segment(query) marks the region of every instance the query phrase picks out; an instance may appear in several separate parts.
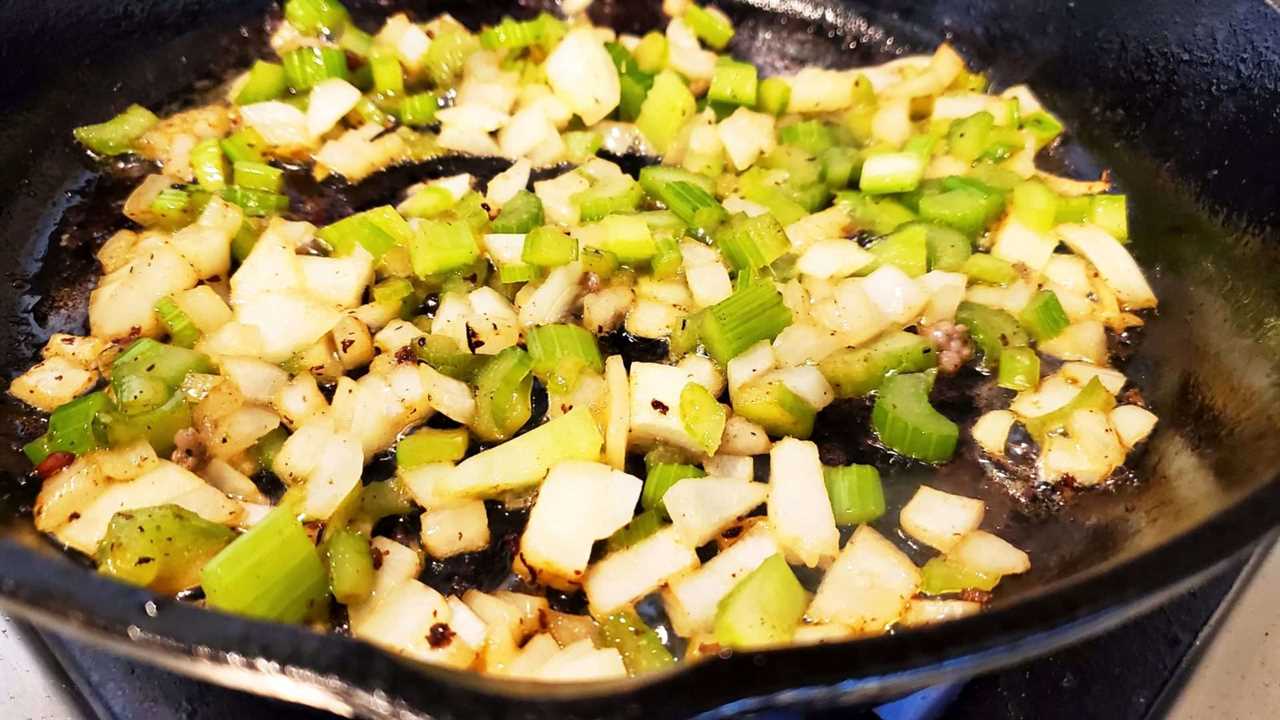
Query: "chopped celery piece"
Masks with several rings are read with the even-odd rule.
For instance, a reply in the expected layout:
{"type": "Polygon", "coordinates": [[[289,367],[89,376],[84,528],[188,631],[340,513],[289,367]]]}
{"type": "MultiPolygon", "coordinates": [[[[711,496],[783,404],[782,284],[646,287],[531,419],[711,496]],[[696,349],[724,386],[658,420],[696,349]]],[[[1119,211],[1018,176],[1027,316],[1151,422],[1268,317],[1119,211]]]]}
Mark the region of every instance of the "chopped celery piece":
{"type": "Polygon", "coordinates": [[[695,382],[689,382],[681,392],[679,410],[683,428],[707,455],[713,455],[719,447],[727,419],[725,409],[705,387],[695,382]]]}
{"type": "Polygon", "coordinates": [[[1042,444],[1048,435],[1060,431],[1075,412],[1083,410],[1095,410],[1107,412],[1115,408],[1116,403],[1114,395],[1094,376],[1073,399],[1061,407],[1042,415],[1026,419],[1024,425],[1033,438],[1042,444]]]}
{"type": "Polygon", "coordinates": [[[669,350],[674,357],[681,357],[695,350],[700,342],[701,325],[705,315],[705,310],[683,316],[676,324],[668,340],[669,350]]]}
{"type": "Polygon", "coordinates": [[[442,482],[442,491],[454,495],[473,497],[493,497],[504,492],[536,485],[555,464],[567,460],[598,460],[604,441],[598,425],[587,406],[578,406],[563,415],[521,434],[506,442],[472,456],[461,463],[442,482]]]}
{"type": "Polygon", "coordinates": [[[1055,224],[1074,223],[1087,223],[1092,213],[1092,197],[1085,196],[1077,197],[1060,197],[1055,216],[1055,224]]]}
{"type": "Polygon", "coordinates": [[[820,159],[822,167],[822,180],[830,190],[835,191],[845,189],[860,176],[863,160],[862,156],[856,149],[844,147],[831,147],[821,153],[820,159]]]}
{"type": "Polygon", "coordinates": [[[938,270],[950,272],[962,272],[965,265],[972,255],[972,245],[968,237],[958,231],[946,227],[926,224],[928,252],[928,265],[930,270],[938,270]]]}
{"type": "Polygon", "coordinates": [[[734,413],[760,425],[773,437],[789,436],[804,439],[809,437],[812,433],[817,411],[811,404],[778,380],[760,379],[748,383],[739,388],[732,398],[734,413]]]}
{"type": "Polygon", "coordinates": [[[191,412],[183,393],[174,393],[161,406],[130,415],[119,412],[103,411],[98,417],[106,437],[107,446],[115,447],[145,438],[161,457],[167,456],[175,447],[174,437],[178,431],[192,426],[191,412]]]}
{"type": "Polygon", "coordinates": [[[717,62],[707,96],[709,101],[748,107],[755,106],[757,99],[758,79],[757,68],[749,63],[736,61],[729,58],[720,58],[717,62]]]}
{"type": "Polygon", "coordinates": [[[523,263],[513,263],[511,264],[504,264],[497,267],[499,282],[502,284],[523,283],[532,281],[539,277],[539,268],[535,266],[523,263]]]}
{"type": "Polygon", "coordinates": [[[894,265],[911,277],[918,277],[928,271],[928,229],[922,225],[912,225],[896,231],[870,247],[869,251],[882,263],[894,265]]]}
{"type": "Polygon", "coordinates": [[[657,512],[665,520],[668,516],[663,499],[668,490],[682,479],[702,477],[706,474],[699,468],[693,465],[674,463],[658,463],[648,468],[641,495],[641,506],[646,510],[651,510],[657,512]]]}
{"type": "Polygon", "coordinates": [[[362,602],[370,596],[374,587],[375,567],[369,540],[365,535],[348,529],[342,529],[325,539],[324,549],[328,567],[329,585],[332,593],[336,600],[345,605],[352,605],[362,602]]]}
{"type": "Polygon", "coordinates": [[[234,183],[240,187],[272,193],[279,193],[283,185],[283,170],[261,163],[250,161],[239,161],[234,163],[233,170],[234,183]]]}
{"type": "Polygon", "coordinates": [[[994,126],[994,117],[990,112],[982,111],[970,116],[954,121],[948,132],[949,153],[964,162],[974,162],[989,148],[991,132],[994,126]]]}
{"type": "Polygon", "coordinates": [[[283,66],[275,63],[259,60],[252,67],[245,83],[235,98],[235,103],[239,105],[245,105],[274,100],[285,94],[288,88],[286,73],[283,66]]]}
{"type": "Polygon", "coordinates": [[[337,48],[319,47],[300,47],[284,54],[282,58],[284,69],[289,87],[296,92],[308,91],[320,82],[332,78],[348,79],[349,72],[345,53],[337,48]]]}
{"type": "Polygon", "coordinates": [[[569,131],[561,135],[566,147],[566,159],[572,164],[582,164],[595,155],[601,148],[603,140],[599,132],[585,130],[579,131],[569,131]]]}
{"type": "Polygon", "coordinates": [[[250,217],[265,217],[285,211],[289,208],[289,198],[285,195],[235,186],[231,186],[223,189],[220,194],[223,199],[238,206],[250,217]]]}
{"type": "Polygon", "coordinates": [[[469,266],[479,257],[480,252],[472,229],[465,222],[454,222],[424,221],[419,226],[412,241],[409,246],[411,261],[414,273],[421,278],[469,266]]]}
{"type": "Polygon", "coordinates": [[[651,31],[645,35],[633,51],[633,56],[639,69],[643,72],[657,75],[666,66],[668,54],[668,43],[665,35],[659,32],[651,31]]]}
{"type": "Polygon", "coordinates": [[[270,471],[274,464],[274,459],[289,436],[288,432],[282,427],[277,427],[259,439],[253,448],[253,455],[258,461],[260,466],[270,471]]]}
{"type": "Polygon", "coordinates": [[[526,334],[526,342],[534,373],[544,381],[550,389],[560,394],[568,394],[575,389],[583,371],[588,371],[598,374],[603,373],[604,365],[595,336],[587,329],[575,324],[546,324],[529,329],[526,334]]]}
{"type": "Polygon", "coordinates": [[[662,235],[655,239],[657,249],[654,255],[650,260],[650,267],[652,275],[655,279],[662,280],[676,276],[681,270],[683,263],[683,258],[677,241],[670,236],[662,235]]]}
{"type": "Polygon", "coordinates": [[[1037,387],[1040,381],[1040,360],[1036,352],[1028,347],[1009,347],[1002,350],[1000,357],[997,378],[997,384],[1001,387],[1017,391],[1031,390],[1037,387]]]}
{"type": "Polygon", "coordinates": [[[226,187],[227,175],[227,170],[223,152],[218,140],[214,139],[207,139],[200,142],[192,149],[190,159],[194,176],[202,189],[213,191],[218,191],[226,187]]]}
{"type": "Polygon", "coordinates": [[[1044,342],[1057,336],[1071,323],[1053,290],[1041,290],[1035,294],[1022,311],[1020,315],[1020,321],[1028,330],[1037,342],[1044,342]]]}
{"type": "Polygon", "coordinates": [[[206,355],[192,350],[165,344],[149,338],[143,338],[135,341],[112,362],[111,380],[118,399],[121,392],[118,383],[132,377],[144,377],[160,381],[168,392],[176,391],[189,372],[208,373],[213,372],[213,365],[206,355]]]}
{"type": "Polygon", "coordinates": [[[439,100],[436,94],[431,92],[422,92],[406,96],[401,102],[398,109],[398,118],[405,125],[412,127],[424,127],[434,124],[439,107],[439,100]]]}
{"type": "Polygon", "coordinates": [[[525,190],[521,190],[504,204],[499,214],[491,223],[490,232],[498,234],[520,234],[529,233],[542,224],[544,220],[544,214],[541,200],[534,194],[525,190]]]}
{"type": "Polygon", "coordinates": [[[879,389],[872,413],[872,425],[881,442],[888,448],[905,456],[931,463],[947,462],[953,456],[959,435],[958,426],[931,406],[928,397],[930,381],[923,372],[887,377],[879,389]]]}
{"type": "Polygon", "coordinates": [[[657,246],[648,226],[642,219],[634,215],[611,215],[601,220],[600,225],[604,232],[604,247],[618,258],[623,264],[635,264],[648,261],[657,251],[657,246]]]}
{"type": "Polygon", "coordinates": [[[654,510],[647,510],[638,514],[629,522],[610,536],[606,542],[606,552],[611,553],[623,550],[654,534],[664,526],[665,521],[664,514],[654,510]]]}
{"type": "Polygon", "coordinates": [[[922,218],[949,226],[972,235],[980,232],[1004,210],[1004,194],[994,188],[972,179],[953,176],[942,181],[943,191],[921,197],[918,210],[922,218]]]}
{"type": "Polygon", "coordinates": [[[640,71],[630,52],[617,42],[607,42],[604,47],[612,59],[619,77],[620,91],[619,118],[624,121],[634,121],[640,113],[644,100],[654,81],[653,75],[640,71]]]}
{"type": "Polygon", "coordinates": [[[1021,120],[1022,128],[1032,134],[1036,139],[1037,146],[1042,147],[1048,144],[1062,134],[1064,127],[1055,117],[1046,112],[1041,111],[1024,116],[1021,120]]]}
{"type": "Polygon", "coordinates": [[[656,76],[652,87],[647,94],[635,123],[637,127],[659,153],[666,153],[686,123],[697,111],[697,103],[692,93],[681,78],[674,71],[663,71],[656,76]]]}
{"type": "Polygon", "coordinates": [[[917,219],[911,210],[894,200],[865,195],[861,192],[847,191],[838,194],[836,204],[842,207],[851,218],[856,226],[870,229],[876,235],[887,235],[902,225],[917,219]]]}
{"type": "Polygon", "coordinates": [[[714,193],[715,182],[711,177],[675,167],[655,165],[642,168],[638,178],[643,190],[655,198],[660,199],[659,192],[664,185],[674,182],[685,182],[699,187],[709,194],[714,193]]]}
{"type": "Polygon", "coordinates": [[[779,139],[782,143],[795,146],[815,155],[819,154],[835,145],[835,136],[831,127],[818,120],[806,120],[782,127],[779,132],[779,139]]]}
{"type": "Polygon", "coordinates": [[[201,573],[201,583],[210,607],[246,616],[285,622],[300,622],[322,606],[329,593],[326,569],[318,551],[292,509],[284,506],[275,509],[256,525],[225,548],[205,565],[201,573]]]}
{"type": "Polygon", "coordinates": [[[1129,236],[1126,195],[1093,195],[1089,218],[1091,223],[1100,227],[1121,242],[1127,242],[1129,236]]]}
{"type": "Polygon", "coordinates": [[[158,216],[163,223],[176,225],[185,223],[188,219],[188,213],[191,203],[190,193],[180,188],[168,188],[161,191],[154,199],[150,207],[151,212],[158,216]]]}
{"type": "Polygon", "coordinates": [[[466,428],[443,429],[423,428],[401,439],[396,448],[396,459],[397,467],[410,468],[433,463],[460,461],[465,457],[469,443],[469,435],[466,428]]]}
{"type": "Polygon", "coordinates": [[[869,154],[865,159],[861,171],[859,185],[862,192],[874,195],[907,192],[916,189],[922,178],[926,162],[915,152],[880,152],[869,154]]]}
{"type": "Polygon", "coordinates": [[[555,267],[567,264],[578,258],[578,241],[556,228],[549,226],[536,227],[527,234],[522,252],[522,261],[540,267],[555,267]]]}
{"type": "Polygon", "coordinates": [[[486,360],[485,356],[479,356],[460,346],[453,340],[447,337],[438,335],[429,335],[414,343],[415,352],[418,358],[446,376],[470,383],[486,360]]]}
{"type": "Polygon", "coordinates": [[[110,400],[104,392],[97,391],[73,400],[55,409],[50,416],[46,433],[36,440],[24,446],[24,452],[33,464],[37,465],[53,452],[67,452],[76,455],[82,455],[100,446],[100,441],[95,431],[95,420],[102,412],[110,407],[110,400]]]}
{"type": "Polygon", "coordinates": [[[1016,318],[1003,310],[969,302],[963,302],[959,305],[956,315],[956,323],[965,325],[982,355],[982,366],[990,371],[997,367],[1003,350],[1007,347],[1024,347],[1029,345],[1029,339],[1026,332],[1016,318]]]}
{"type": "Polygon", "coordinates": [[[359,213],[342,219],[319,230],[316,236],[330,247],[336,256],[346,256],[351,254],[357,246],[361,246],[377,259],[398,244],[396,237],[388,233],[366,213],[359,213]]]}
{"type": "Polygon", "coordinates": [[[233,258],[238,262],[243,262],[248,256],[256,244],[259,235],[253,223],[246,221],[242,222],[240,227],[233,239],[231,249],[233,258]]]}
{"type": "Polygon", "coordinates": [[[450,209],[454,206],[456,199],[450,191],[440,186],[429,186],[419,190],[398,207],[405,216],[424,218],[431,217],[450,209]]]}
{"type": "Polygon", "coordinates": [[[1015,281],[1018,277],[1017,271],[1012,264],[1005,260],[986,253],[976,253],[967,258],[958,270],[976,282],[1003,286],[1015,281]]]}
{"type": "Polygon", "coordinates": [[[785,79],[777,77],[764,78],[759,82],[757,107],[761,112],[775,116],[779,116],[786,112],[790,97],[790,85],[785,79]]]}
{"type": "Polygon", "coordinates": [[[528,352],[518,347],[508,347],[492,357],[476,374],[476,405],[475,418],[471,425],[471,430],[479,439],[489,442],[507,440],[531,418],[532,361],[528,352]]]}
{"type": "Polygon", "coordinates": [[[111,519],[95,555],[99,572],[130,584],[147,587],[156,592],[170,594],[191,588],[199,584],[201,570],[207,562],[235,539],[235,533],[230,529],[207,520],[192,512],[176,505],[164,505],[117,512],[111,519]]]}
{"type": "Polygon", "coordinates": [[[260,149],[266,146],[265,140],[257,131],[247,127],[239,130],[219,142],[224,153],[231,162],[245,161],[264,162],[260,149]]]}
{"type": "Polygon", "coordinates": [[[722,225],[715,234],[715,243],[734,270],[759,269],[771,264],[790,250],[790,243],[781,224],[769,212],[752,218],[740,213],[730,217],[728,222],[722,225]]]}
{"type": "Polygon", "coordinates": [[[344,6],[336,0],[288,0],[284,6],[285,17],[291,25],[305,35],[334,34],[342,30],[350,20],[348,13],[344,6]]]}
{"type": "Polygon", "coordinates": [[[734,36],[734,29],[727,17],[717,10],[709,10],[694,4],[690,4],[684,15],[684,19],[700,40],[716,50],[723,50],[734,36]]]}
{"type": "Polygon", "coordinates": [[[444,22],[437,31],[423,60],[424,67],[427,75],[437,87],[446,87],[462,69],[467,58],[480,47],[480,41],[458,22],[444,22]]]}
{"type": "Polygon", "coordinates": [[[838,350],[821,361],[818,366],[824,376],[832,385],[838,397],[845,398],[867,396],[878,388],[890,374],[924,372],[937,366],[936,352],[927,338],[915,334],[899,331],[888,334],[863,348],[849,348],[838,350]]]}
{"type": "Polygon", "coordinates": [[[579,207],[582,221],[587,222],[599,220],[613,213],[633,213],[644,198],[644,191],[638,183],[630,178],[624,176],[619,178],[603,181],[584,191],[575,195],[572,199],[579,207]]]}
{"type": "Polygon", "coordinates": [[[482,46],[489,50],[501,49],[516,50],[535,45],[544,45],[558,40],[565,32],[562,21],[545,12],[530,21],[519,21],[509,17],[504,17],[501,22],[482,31],[479,38],[482,46]]]}
{"type": "Polygon", "coordinates": [[[677,660],[664,645],[655,631],[651,628],[630,608],[624,608],[599,621],[602,646],[616,648],[621,655],[629,675],[634,676],[661,670],[675,664],[677,660]]]}
{"type": "Polygon", "coordinates": [[[134,142],[160,120],[150,111],[138,105],[132,105],[124,111],[110,120],[103,123],[78,127],[73,132],[75,139],[97,155],[110,156],[119,155],[130,151],[134,142]]]}
{"type": "Polygon", "coordinates": [[[338,43],[341,48],[351,54],[361,58],[367,58],[372,50],[373,42],[373,36],[358,27],[352,23],[348,23],[339,34],[338,43]]]}
{"type": "Polygon", "coordinates": [[[960,565],[942,556],[937,556],[929,560],[922,568],[922,577],[921,592],[927,595],[934,596],[958,593],[971,589],[989,592],[994,589],[1000,580],[999,576],[986,574],[960,565]]]}
{"type": "Polygon", "coordinates": [[[155,311],[161,322],[168,332],[171,344],[184,348],[190,348],[194,346],[201,334],[190,317],[168,296],[158,301],[155,306],[155,311]]]}
{"type": "Polygon", "coordinates": [[[784,644],[790,640],[801,621],[809,601],[809,596],[781,554],[768,558],[744,578],[719,602],[713,625],[714,638],[721,646],[738,649],[751,649],[784,644]]]}
{"type": "Polygon", "coordinates": [[[584,272],[592,273],[603,279],[609,279],[619,268],[619,258],[610,251],[599,248],[588,247],[583,249],[581,255],[581,261],[584,272]]]}
{"type": "Polygon", "coordinates": [[[700,337],[710,355],[723,365],[760,340],[771,340],[792,322],[791,314],[784,303],[781,294],[771,282],[760,282],[736,291],[729,297],[707,309],[700,330],[700,337]]]}
{"type": "Polygon", "coordinates": [[[673,213],[689,226],[704,236],[709,236],[728,218],[728,214],[723,207],[707,189],[699,182],[694,182],[684,179],[678,179],[667,171],[659,171],[650,166],[641,171],[641,184],[648,193],[660,201],[673,213]],[[666,180],[663,175],[672,178],[666,180]]]}
{"type": "Polygon", "coordinates": [[[399,306],[414,295],[414,289],[412,283],[405,278],[390,278],[373,286],[371,292],[374,302],[399,306]]]}
{"type": "Polygon", "coordinates": [[[836,523],[840,525],[853,525],[871,522],[884,514],[886,508],[883,488],[879,471],[872,465],[854,465],[824,468],[824,480],[836,523]]]}
{"type": "Polygon", "coordinates": [[[1012,192],[1011,205],[1013,215],[1024,225],[1039,232],[1047,232],[1054,226],[1057,212],[1058,196],[1041,182],[1032,180],[1022,183],[1015,187],[1012,192]]]}
{"type": "Polygon", "coordinates": [[[404,93],[405,87],[404,73],[399,61],[394,52],[388,48],[379,47],[372,50],[369,59],[374,89],[379,93],[386,95],[399,95],[404,93]]]}

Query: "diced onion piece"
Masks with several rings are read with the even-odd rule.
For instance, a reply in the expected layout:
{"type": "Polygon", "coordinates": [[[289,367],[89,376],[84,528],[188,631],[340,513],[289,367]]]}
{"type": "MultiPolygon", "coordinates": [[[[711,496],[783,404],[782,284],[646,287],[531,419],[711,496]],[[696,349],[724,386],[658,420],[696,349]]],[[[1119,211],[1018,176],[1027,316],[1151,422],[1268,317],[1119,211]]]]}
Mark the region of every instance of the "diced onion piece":
{"type": "Polygon", "coordinates": [[[327,520],[354,489],[359,486],[364,463],[364,455],[359,442],[352,438],[335,434],[331,436],[320,450],[314,467],[307,480],[304,512],[309,519],[327,520]]]}
{"type": "Polygon", "coordinates": [[[975,530],[962,536],[946,554],[946,559],[969,569],[988,575],[1000,576],[1024,573],[1030,569],[1031,564],[1027,554],[996,535],[982,530],[975,530]]]}
{"type": "Polygon", "coordinates": [[[670,444],[697,453],[702,451],[701,445],[686,430],[680,416],[680,397],[682,389],[694,379],[688,371],[677,367],[655,363],[632,363],[630,369],[630,417],[629,442],[638,447],[648,447],[661,443],[670,444]]]}
{"type": "Polygon", "coordinates": [[[695,548],[704,544],[756,507],[764,503],[769,490],[767,485],[747,480],[717,477],[702,477],[681,479],[664,494],[663,501],[678,532],[687,545],[695,548]]]}
{"type": "Polygon", "coordinates": [[[527,328],[561,321],[581,295],[582,289],[579,281],[583,274],[581,264],[574,262],[554,269],[547,276],[528,296],[518,300],[518,316],[521,326],[527,328]]]}
{"type": "Polygon", "coordinates": [[[773,353],[779,366],[790,367],[819,362],[841,347],[840,339],[833,332],[808,324],[793,324],[782,331],[772,344],[773,353]]]}
{"type": "Polygon", "coordinates": [[[1149,436],[1157,423],[1157,416],[1144,408],[1136,405],[1119,405],[1110,412],[1110,421],[1122,444],[1129,449],[1133,448],[1149,436]]]}
{"type": "Polygon", "coordinates": [[[841,239],[814,241],[800,256],[796,265],[797,271],[802,274],[820,278],[843,278],[852,275],[875,260],[874,256],[859,246],[855,241],[841,239]]]}
{"type": "Polygon", "coordinates": [[[676,633],[683,637],[690,637],[711,627],[719,603],[740,580],[751,572],[766,559],[781,552],[766,523],[754,526],[727,549],[723,550],[705,565],[693,572],[673,580],[663,592],[664,605],[676,633]]]}
{"type": "Polygon", "coordinates": [[[929,301],[929,297],[912,278],[896,266],[885,264],[862,280],[862,288],[866,294],[882,313],[896,323],[902,325],[908,324],[916,320],[929,301]]]}
{"type": "Polygon", "coordinates": [[[771,372],[770,377],[779,379],[789,389],[804,400],[816,410],[820,411],[832,403],[835,397],[834,390],[817,366],[811,365],[800,365],[771,372]]]}
{"type": "Polygon", "coordinates": [[[548,659],[537,672],[536,679],[564,682],[602,680],[625,677],[627,673],[625,664],[619,651],[614,648],[596,649],[590,639],[584,639],[565,648],[548,659]]]}
{"type": "Polygon", "coordinates": [[[604,441],[587,407],[579,407],[564,415],[490,449],[472,456],[459,465],[443,482],[441,490],[446,495],[464,497],[493,497],[505,491],[521,489],[539,483],[554,464],[567,460],[598,460],[604,441]]]}
{"type": "Polygon", "coordinates": [[[869,526],[863,525],[857,529],[823,579],[807,613],[809,619],[819,622],[835,622],[850,626],[863,635],[880,635],[903,615],[910,599],[918,590],[921,580],[921,572],[901,550],[869,526]]]}
{"type": "Polygon", "coordinates": [[[1040,352],[1066,360],[1079,360],[1101,365],[1106,363],[1108,356],[1106,330],[1101,322],[1089,320],[1071,324],[1057,336],[1038,345],[1040,352]]]}
{"type": "Polygon", "coordinates": [[[532,168],[531,163],[525,159],[519,159],[508,168],[495,176],[489,181],[486,191],[486,200],[493,207],[499,209],[520,191],[525,189],[528,184],[532,168]]]}
{"type": "Polygon", "coordinates": [[[708,476],[730,478],[741,480],[750,480],[754,478],[754,458],[749,456],[718,453],[703,462],[703,468],[708,476]]]}
{"type": "Polygon", "coordinates": [[[609,613],[659,588],[669,579],[699,566],[696,552],[682,542],[676,528],[670,527],[656,533],[624,550],[610,554],[591,568],[583,585],[593,613],[609,613]]]}
{"type": "Polygon", "coordinates": [[[360,91],[342,78],[331,78],[316,85],[311,91],[305,118],[307,131],[310,136],[317,138],[330,130],[355,107],[361,97],[360,91]]]}
{"type": "Polygon", "coordinates": [[[619,105],[621,92],[617,70],[597,34],[590,28],[579,28],[569,32],[547,59],[544,64],[548,82],[556,95],[581,117],[585,125],[590,126],[602,120],[619,105]]]}
{"type": "Polygon", "coordinates": [[[1013,263],[1020,263],[1029,269],[1036,272],[1043,271],[1052,257],[1059,242],[1058,238],[1052,234],[1040,233],[1022,223],[1011,214],[994,233],[994,242],[990,254],[1013,263]]]}
{"type": "Polygon", "coordinates": [[[747,383],[764,375],[776,367],[776,360],[771,343],[766,340],[761,340],[729,361],[726,368],[727,380],[731,396],[747,383]]]}
{"type": "Polygon", "coordinates": [[[245,123],[259,133],[268,145],[279,147],[292,147],[309,145],[312,136],[309,131],[307,115],[293,105],[279,101],[268,101],[239,107],[240,114],[245,123]]]}
{"type": "MultiPolygon", "coordinates": [[[[851,278],[836,284],[832,297],[818,303],[813,309],[814,316],[826,328],[838,334],[849,345],[858,345],[876,336],[889,326],[893,320],[881,310],[881,306],[870,297],[861,278],[851,278]]],[[[914,302],[920,298],[912,298],[908,292],[902,296],[903,302],[896,302],[891,295],[884,301],[905,309],[907,300],[914,302]]],[[[890,280],[890,276],[882,276],[881,280],[890,280]]]]}
{"type": "Polygon", "coordinates": [[[983,414],[975,423],[971,431],[974,439],[983,450],[992,455],[999,457],[1004,455],[1008,436],[1016,417],[1012,412],[1005,410],[997,410],[983,414]]]}
{"type": "Polygon", "coordinates": [[[472,500],[453,505],[429,508],[421,517],[421,538],[427,554],[432,558],[445,559],[461,553],[480,551],[487,548],[490,542],[490,534],[484,502],[480,500],[472,500]]]}
{"type": "Polygon", "coordinates": [[[813,67],[806,67],[789,80],[791,92],[787,110],[793,113],[815,113],[835,111],[849,107],[853,101],[856,72],[829,70],[813,67]]]}
{"type": "Polygon", "coordinates": [[[740,171],[747,169],[762,155],[772,152],[776,146],[775,120],[773,116],[752,111],[745,108],[738,108],[733,114],[719,123],[717,127],[719,138],[735,168],[740,171]]]}
{"type": "Polygon", "coordinates": [[[945,320],[949,321],[954,319],[959,305],[964,299],[966,292],[967,278],[964,274],[934,270],[917,279],[917,283],[928,294],[929,299],[921,315],[921,323],[929,325],[945,320]]]}
{"type": "Polygon", "coordinates": [[[1114,395],[1120,393],[1129,380],[1121,371],[1084,362],[1065,362],[1058,372],[1062,377],[1082,387],[1086,385],[1096,377],[1107,390],[1114,395]]]}
{"type": "Polygon", "coordinates": [[[1105,281],[1114,291],[1117,298],[1125,309],[1132,310],[1156,307],[1157,300],[1142,271],[1124,246],[1104,230],[1094,225],[1062,225],[1055,230],[1066,245],[1074,252],[1086,258],[1098,271],[1105,281]]]}
{"type": "Polygon", "coordinates": [[[769,452],[773,444],[764,428],[757,424],[740,416],[733,415],[727,419],[724,434],[719,448],[719,452],[737,455],[759,455],[769,452]]]}
{"type": "Polygon", "coordinates": [[[983,609],[981,603],[959,600],[913,599],[908,606],[907,610],[900,620],[899,625],[906,627],[917,627],[934,624],[969,616],[979,612],[983,609]]]}
{"type": "Polygon", "coordinates": [[[775,443],[770,452],[771,463],[768,505],[768,515],[778,540],[789,556],[810,567],[815,567],[824,560],[835,557],[839,550],[839,537],[826,488],[816,445],[810,442],[787,438],[775,443]]]}
{"type": "Polygon", "coordinates": [[[961,537],[979,526],[985,514],[985,504],[980,500],[944,492],[922,485],[901,512],[899,519],[903,530],[914,539],[946,553],[961,537]]]}
{"type": "Polygon", "coordinates": [[[11,395],[44,412],[50,412],[92,389],[99,379],[96,370],[88,370],[63,357],[55,356],[42,361],[29,369],[23,374],[13,380],[8,390],[11,395]]]}
{"type": "Polygon", "coordinates": [[[543,483],[521,540],[519,560],[537,581],[573,587],[583,580],[593,543],[609,536],[630,521],[643,485],[640,479],[597,462],[561,462],[553,468],[543,483]]]}

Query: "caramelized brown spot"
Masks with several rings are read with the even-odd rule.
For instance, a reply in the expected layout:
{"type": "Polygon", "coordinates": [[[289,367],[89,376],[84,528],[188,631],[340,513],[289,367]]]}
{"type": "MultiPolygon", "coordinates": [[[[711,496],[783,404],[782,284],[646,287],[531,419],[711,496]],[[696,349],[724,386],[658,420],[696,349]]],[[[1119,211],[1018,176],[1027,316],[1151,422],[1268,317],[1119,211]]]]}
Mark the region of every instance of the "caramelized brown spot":
{"type": "Polygon", "coordinates": [[[396,360],[400,363],[408,363],[415,362],[417,358],[416,353],[410,346],[407,345],[397,350],[395,354],[396,360]]]}
{"type": "Polygon", "coordinates": [[[661,414],[666,415],[669,411],[669,407],[664,403],[656,399],[651,401],[651,405],[655,410],[661,414]]]}
{"type": "Polygon", "coordinates": [[[431,647],[436,649],[448,647],[456,633],[446,623],[435,623],[430,628],[427,637],[428,642],[431,647]]]}
{"type": "Polygon", "coordinates": [[[965,589],[959,594],[962,600],[984,604],[989,603],[993,596],[991,592],[984,591],[976,589],[965,589]]]}

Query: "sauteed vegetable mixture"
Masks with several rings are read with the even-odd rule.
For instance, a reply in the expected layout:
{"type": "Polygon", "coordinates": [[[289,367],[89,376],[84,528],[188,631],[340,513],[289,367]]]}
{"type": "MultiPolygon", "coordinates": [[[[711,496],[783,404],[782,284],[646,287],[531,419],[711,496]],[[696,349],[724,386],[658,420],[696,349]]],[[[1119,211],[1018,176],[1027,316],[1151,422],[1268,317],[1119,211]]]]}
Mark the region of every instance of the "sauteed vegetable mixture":
{"type": "Polygon", "coordinates": [[[667,0],[667,29],[638,37],[591,25],[581,10],[469,29],[445,15],[420,23],[401,13],[363,30],[336,0],[288,0],[267,56],[229,83],[216,101],[161,118],[138,105],[74,135],[95,156],[137,155],[155,166],[122,208],[129,223],[97,251],[103,273],[90,300],[87,336],[56,335],[8,392],[50,415],[47,432],[25,448],[44,484],[34,513],[37,527],[119,579],[237,614],[337,629],[422,662],[544,680],[598,679],[644,672],[725,650],[846,640],[978,613],[1004,576],[1026,572],[1034,558],[984,528],[984,502],[923,486],[894,519],[900,534],[874,530],[887,505],[877,466],[825,464],[813,436],[816,416],[832,402],[867,402],[872,440],[896,463],[945,464],[971,441],[992,471],[1013,463],[1010,440],[1034,446],[1034,482],[1077,487],[1105,484],[1157,422],[1111,362],[1108,339],[1142,323],[1158,301],[1127,249],[1126,201],[1103,181],[1074,181],[1037,170],[1035,156],[1064,129],[1024,86],[993,93],[951,47],[851,71],[810,68],[772,78],[728,54],[735,28],[718,9],[667,0]],[[404,188],[396,204],[371,207],[320,228],[298,220],[285,175],[305,170],[329,184],[354,184],[389,167],[458,153],[510,160],[496,177],[444,176],[404,188]],[[527,507],[504,589],[443,594],[419,580],[422,564],[487,551],[494,514],[527,507]],[[935,388],[984,372],[1004,405],[963,428],[932,403],[935,388]],[[920,568],[907,548],[936,551],[920,568]]]}

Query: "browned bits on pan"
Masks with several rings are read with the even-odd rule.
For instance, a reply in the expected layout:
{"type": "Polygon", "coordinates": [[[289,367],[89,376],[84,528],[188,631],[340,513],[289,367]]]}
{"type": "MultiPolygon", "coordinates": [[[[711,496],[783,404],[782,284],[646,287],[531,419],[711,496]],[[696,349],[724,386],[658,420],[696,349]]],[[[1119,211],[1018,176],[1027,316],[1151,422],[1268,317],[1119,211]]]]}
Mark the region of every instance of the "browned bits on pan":
{"type": "Polygon", "coordinates": [[[961,591],[960,596],[962,600],[984,604],[990,603],[993,596],[991,592],[971,588],[961,591]]]}
{"type": "Polygon", "coordinates": [[[651,407],[658,412],[663,415],[668,414],[669,410],[669,406],[659,400],[655,399],[651,401],[651,407]]]}
{"type": "Polygon", "coordinates": [[[35,473],[42,479],[47,479],[56,474],[75,460],[76,456],[72,453],[59,451],[51,453],[35,467],[35,473]]]}
{"type": "Polygon", "coordinates": [[[447,647],[451,642],[455,633],[446,623],[435,623],[430,628],[427,637],[427,641],[431,647],[437,649],[447,647]]]}

